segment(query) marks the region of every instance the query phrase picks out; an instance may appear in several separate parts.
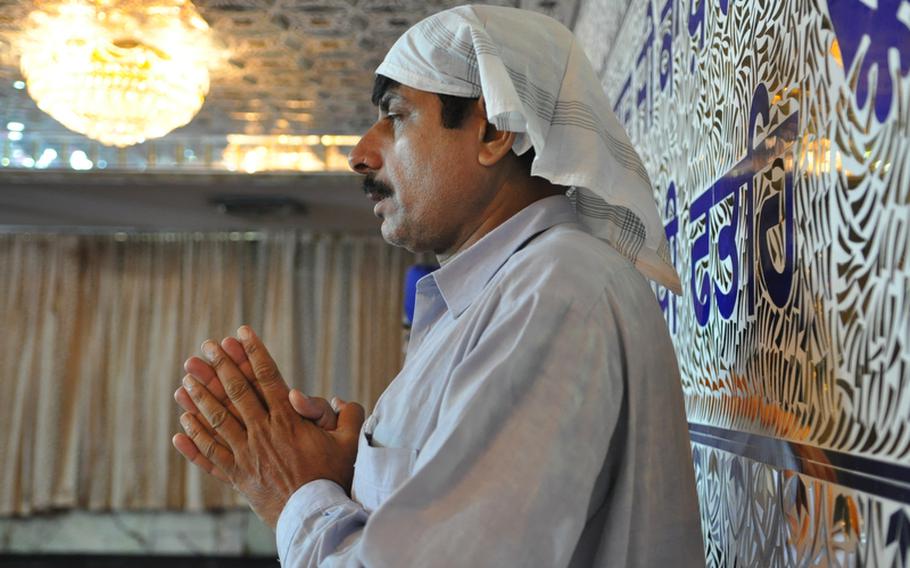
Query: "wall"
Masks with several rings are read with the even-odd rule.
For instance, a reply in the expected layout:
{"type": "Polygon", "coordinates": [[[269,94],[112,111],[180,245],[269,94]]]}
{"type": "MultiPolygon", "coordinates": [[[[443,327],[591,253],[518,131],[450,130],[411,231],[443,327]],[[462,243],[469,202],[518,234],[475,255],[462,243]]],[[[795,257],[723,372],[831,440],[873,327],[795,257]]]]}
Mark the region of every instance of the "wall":
{"type": "Polygon", "coordinates": [[[657,290],[677,350],[688,412],[708,565],[713,566],[845,565],[906,566],[910,560],[910,268],[907,263],[910,187],[910,3],[905,0],[659,0],[630,3],[614,41],[608,45],[586,19],[616,10],[617,1],[587,0],[575,27],[601,76],[616,111],[642,155],[653,183],[684,292],[679,298],[657,290]]]}

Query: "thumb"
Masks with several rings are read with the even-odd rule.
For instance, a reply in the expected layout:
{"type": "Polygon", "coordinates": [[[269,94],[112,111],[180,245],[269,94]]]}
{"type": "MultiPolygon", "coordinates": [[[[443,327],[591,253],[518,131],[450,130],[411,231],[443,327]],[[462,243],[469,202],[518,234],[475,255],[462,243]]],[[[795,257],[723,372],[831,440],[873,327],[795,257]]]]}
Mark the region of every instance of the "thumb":
{"type": "Polygon", "coordinates": [[[311,417],[312,411],[309,398],[296,388],[292,388],[289,393],[288,398],[291,405],[298,414],[308,419],[314,419],[312,415],[311,417]]]}
{"type": "Polygon", "coordinates": [[[336,403],[338,409],[337,428],[337,433],[345,436],[358,437],[363,423],[365,419],[365,410],[361,405],[355,402],[346,402],[336,397],[333,401],[336,403]]]}
{"type": "Polygon", "coordinates": [[[289,401],[294,410],[301,416],[306,419],[313,421],[318,426],[327,430],[334,430],[336,427],[336,415],[334,410],[326,400],[322,398],[307,396],[294,387],[289,394],[289,401]]]}

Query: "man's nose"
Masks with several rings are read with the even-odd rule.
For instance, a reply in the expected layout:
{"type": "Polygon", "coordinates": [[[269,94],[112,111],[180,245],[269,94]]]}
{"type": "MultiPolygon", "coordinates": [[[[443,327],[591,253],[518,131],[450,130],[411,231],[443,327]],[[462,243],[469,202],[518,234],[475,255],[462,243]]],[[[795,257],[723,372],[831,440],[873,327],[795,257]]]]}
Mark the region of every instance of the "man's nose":
{"type": "Polygon", "coordinates": [[[355,147],[351,151],[348,156],[349,165],[354,172],[361,174],[365,174],[380,169],[382,164],[380,155],[374,143],[371,129],[363,136],[355,147]]]}

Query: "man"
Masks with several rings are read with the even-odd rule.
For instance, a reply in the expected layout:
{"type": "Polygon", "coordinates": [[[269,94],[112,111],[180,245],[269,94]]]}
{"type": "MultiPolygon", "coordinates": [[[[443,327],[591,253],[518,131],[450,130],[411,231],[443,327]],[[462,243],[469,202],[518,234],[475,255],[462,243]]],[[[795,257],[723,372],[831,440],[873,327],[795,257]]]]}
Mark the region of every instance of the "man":
{"type": "Polygon", "coordinates": [[[385,240],[413,251],[435,251],[442,268],[418,282],[415,315],[405,365],[364,423],[361,407],[339,401],[337,421],[324,402],[288,390],[260,340],[246,326],[238,330],[239,340],[203,344],[210,364],[191,358],[184,390],[176,394],[189,411],[181,419],[188,436],[176,435],[175,444],[188,459],[239,489],[266,523],[276,528],[279,554],[283,565],[448,566],[691,566],[704,564],[686,423],[674,353],[658,305],[644,275],[678,291],[679,281],[666,261],[666,243],[646,173],[613,114],[592,69],[567,29],[544,15],[507,8],[473,6],[453,9],[430,17],[403,34],[379,67],[373,96],[380,116],[350,155],[351,168],[362,174],[385,240]],[[564,194],[570,185],[575,204],[564,194]]]}

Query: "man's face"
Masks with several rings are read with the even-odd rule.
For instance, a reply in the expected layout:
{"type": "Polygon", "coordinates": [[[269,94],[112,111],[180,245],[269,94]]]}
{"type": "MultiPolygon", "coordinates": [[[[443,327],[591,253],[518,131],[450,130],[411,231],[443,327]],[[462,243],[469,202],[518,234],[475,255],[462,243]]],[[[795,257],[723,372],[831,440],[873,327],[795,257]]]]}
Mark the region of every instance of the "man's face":
{"type": "Polygon", "coordinates": [[[364,190],[374,202],[374,212],[382,221],[381,232],[387,242],[415,252],[430,251],[440,254],[453,252],[482,221],[483,213],[491,198],[487,172],[479,163],[477,154],[486,121],[479,108],[473,108],[460,128],[448,129],[443,126],[441,116],[441,101],[436,94],[410,88],[402,85],[389,89],[380,100],[379,117],[350,154],[349,161],[353,170],[365,175],[364,190]]]}

